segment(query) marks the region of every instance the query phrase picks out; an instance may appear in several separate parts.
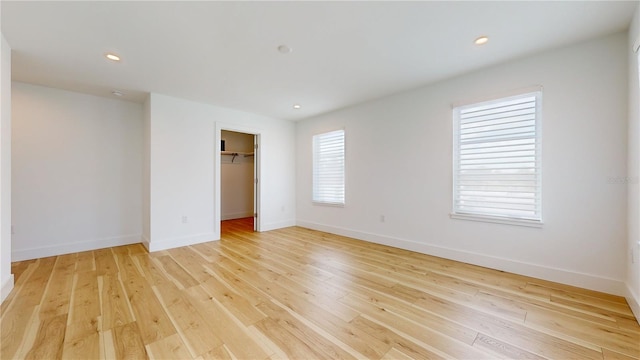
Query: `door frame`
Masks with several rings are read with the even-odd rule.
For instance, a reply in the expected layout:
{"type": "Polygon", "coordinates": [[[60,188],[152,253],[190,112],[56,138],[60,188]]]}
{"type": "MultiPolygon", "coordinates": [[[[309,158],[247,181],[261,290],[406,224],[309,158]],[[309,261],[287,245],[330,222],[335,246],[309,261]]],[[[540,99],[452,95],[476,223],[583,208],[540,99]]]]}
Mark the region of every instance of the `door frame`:
{"type": "Polygon", "coordinates": [[[260,172],[261,166],[261,158],[260,154],[261,148],[261,129],[257,128],[220,122],[216,122],[214,137],[215,148],[214,161],[214,205],[214,219],[215,227],[214,231],[217,239],[221,238],[221,229],[220,225],[221,221],[221,150],[222,130],[249,134],[254,136],[254,142],[257,146],[254,151],[254,231],[260,232],[262,227],[261,190],[260,172]]]}

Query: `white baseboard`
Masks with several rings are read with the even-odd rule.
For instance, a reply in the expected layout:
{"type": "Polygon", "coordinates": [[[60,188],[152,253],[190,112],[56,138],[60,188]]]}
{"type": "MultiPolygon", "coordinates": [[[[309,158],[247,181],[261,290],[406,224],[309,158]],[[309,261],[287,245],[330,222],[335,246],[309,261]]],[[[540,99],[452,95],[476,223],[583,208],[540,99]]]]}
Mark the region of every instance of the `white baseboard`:
{"type": "Polygon", "coordinates": [[[249,212],[239,212],[235,213],[221,214],[221,219],[222,221],[227,220],[237,219],[250,217],[254,216],[252,211],[247,211],[249,212]]]}
{"type": "Polygon", "coordinates": [[[261,224],[260,232],[275,230],[277,229],[289,227],[296,226],[296,222],[293,218],[289,220],[281,221],[278,222],[266,223],[261,224]]]}
{"type": "Polygon", "coordinates": [[[92,240],[80,242],[50,245],[37,248],[21,249],[12,249],[12,261],[19,261],[54,256],[78,252],[94,250],[110,247],[141,243],[141,234],[133,234],[131,235],[126,235],[92,240]]]}
{"type": "Polygon", "coordinates": [[[0,292],[0,304],[5,300],[12,290],[14,286],[14,276],[12,273],[4,282],[2,285],[0,292]]]}
{"type": "Polygon", "coordinates": [[[564,269],[556,268],[478,253],[408,240],[338,227],[321,224],[308,221],[298,220],[297,225],[299,226],[349,237],[375,243],[399,248],[485,267],[546,280],[622,296],[626,293],[624,282],[614,279],[564,269]]]}
{"type": "Polygon", "coordinates": [[[632,311],[635,316],[638,323],[640,324],[640,299],[629,286],[629,284],[626,284],[626,288],[625,286],[626,292],[625,297],[632,311]]]}
{"type": "Polygon", "coordinates": [[[202,233],[183,237],[179,237],[166,239],[162,239],[150,240],[145,238],[142,240],[143,244],[147,249],[148,251],[152,252],[170,249],[185,246],[216,240],[216,237],[214,233],[202,233]]]}

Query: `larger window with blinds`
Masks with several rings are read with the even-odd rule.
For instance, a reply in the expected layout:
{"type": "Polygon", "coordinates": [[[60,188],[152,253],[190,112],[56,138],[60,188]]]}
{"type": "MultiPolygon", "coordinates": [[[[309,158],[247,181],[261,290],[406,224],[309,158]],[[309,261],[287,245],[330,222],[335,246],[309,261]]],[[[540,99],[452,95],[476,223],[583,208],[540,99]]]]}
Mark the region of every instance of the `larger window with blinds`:
{"type": "Polygon", "coordinates": [[[541,92],[537,91],[485,102],[471,104],[454,108],[454,172],[453,217],[536,226],[540,225],[542,220],[541,205],[541,153],[540,134],[541,92]]]}
{"type": "Polygon", "coordinates": [[[320,134],[313,136],[313,194],[312,198],[314,203],[340,206],[345,204],[345,133],[343,129],[320,134]]]}

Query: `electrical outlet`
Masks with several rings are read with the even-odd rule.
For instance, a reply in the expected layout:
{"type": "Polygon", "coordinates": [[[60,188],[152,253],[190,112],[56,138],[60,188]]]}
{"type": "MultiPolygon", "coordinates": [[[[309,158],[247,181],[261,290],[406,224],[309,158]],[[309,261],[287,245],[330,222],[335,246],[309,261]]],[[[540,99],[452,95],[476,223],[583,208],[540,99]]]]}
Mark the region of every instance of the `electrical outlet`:
{"type": "Polygon", "coordinates": [[[380,222],[384,223],[386,219],[385,216],[386,215],[380,215],[380,222]]]}
{"type": "Polygon", "coordinates": [[[188,222],[188,217],[186,216],[182,216],[182,222],[183,224],[187,224],[188,222]]]}

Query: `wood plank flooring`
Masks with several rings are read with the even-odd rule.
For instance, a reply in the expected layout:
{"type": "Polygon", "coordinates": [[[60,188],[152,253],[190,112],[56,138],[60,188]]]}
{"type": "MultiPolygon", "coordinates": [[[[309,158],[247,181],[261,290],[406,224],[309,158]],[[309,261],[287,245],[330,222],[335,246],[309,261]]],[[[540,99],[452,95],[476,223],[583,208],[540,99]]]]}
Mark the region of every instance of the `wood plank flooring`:
{"type": "Polygon", "coordinates": [[[1,335],[0,359],[145,359],[456,359],[640,359],[640,328],[624,298],[498,271],[296,227],[261,233],[251,232],[251,219],[223,222],[223,240],[149,254],[141,244],[13,263],[16,286],[2,306],[0,319],[1,335]]]}

